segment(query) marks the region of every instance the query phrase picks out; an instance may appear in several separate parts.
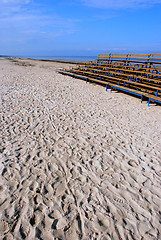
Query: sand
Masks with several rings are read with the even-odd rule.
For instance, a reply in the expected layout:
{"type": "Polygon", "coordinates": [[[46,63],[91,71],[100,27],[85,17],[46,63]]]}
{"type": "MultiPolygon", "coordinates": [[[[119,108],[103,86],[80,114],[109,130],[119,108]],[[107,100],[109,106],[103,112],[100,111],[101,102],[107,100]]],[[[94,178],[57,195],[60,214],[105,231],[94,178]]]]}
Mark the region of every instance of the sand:
{"type": "Polygon", "coordinates": [[[154,104],[147,105],[147,101],[140,102],[139,98],[116,92],[105,91],[104,87],[92,84],[87,84],[83,81],[59,74],[55,71],[62,67],[69,67],[74,65],[21,59],[11,60],[0,58],[0,82],[1,88],[0,93],[1,97],[0,108],[0,130],[1,134],[0,143],[0,239],[13,240],[25,239],[30,240],[34,239],[47,240],[57,239],[66,240],[88,239],[115,240],[150,240],[161,239],[161,127],[161,106],[154,104]]]}

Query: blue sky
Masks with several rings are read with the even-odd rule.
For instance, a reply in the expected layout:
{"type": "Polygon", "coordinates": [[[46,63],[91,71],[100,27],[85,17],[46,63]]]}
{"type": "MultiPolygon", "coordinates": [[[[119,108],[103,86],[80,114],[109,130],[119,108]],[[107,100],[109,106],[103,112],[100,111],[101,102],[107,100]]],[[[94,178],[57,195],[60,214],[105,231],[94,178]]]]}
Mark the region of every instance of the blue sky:
{"type": "Polygon", "coordinates": [[[84,56],[94,56],[99,53],[114,52],[139,52],[143,53],[156,52],[161,52],[161,0],[0,0],[0,55],[29,56],[75,56],[79,55],[84,56]]]}

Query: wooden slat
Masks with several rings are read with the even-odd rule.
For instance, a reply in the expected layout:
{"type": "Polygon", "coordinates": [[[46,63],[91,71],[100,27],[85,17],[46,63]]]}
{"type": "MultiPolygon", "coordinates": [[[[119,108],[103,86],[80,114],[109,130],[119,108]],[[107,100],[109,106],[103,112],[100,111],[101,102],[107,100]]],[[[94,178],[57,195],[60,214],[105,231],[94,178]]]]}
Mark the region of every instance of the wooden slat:
{"type": "Polygon", "coordinates": [[[159,58],[153,57],[148,58],[151,59],[161,60],[161,58],[157,57],[159,58]]]}
{"type": "MultiPolygon", "coordinates": [[[[154,54],[135,54],[135,53],[126,53],[126,54],[122,54],[122,53],[104,53],[104,54],[98,54],[98,55],[111,55],[111,56],[115,56],[116,55],[117,56],[117,55],[126,55],[127,56],[127,55],[150,56],[150,55],[154,55],[154,54]]],[[[158,54],[158,55],[161,55],[161,54],[158,54]]],[[[155,54],[156,55],[156,54],[155,54]]]]}
{"type": "Polygon", "coordinates": [[[160,55],[161,57],[161,53],[151,53],[151,55],[160,55]]]}
{"type": "Polygon", "coordinates": [[[93,73],[85,71],[75,70],[75,72],[81,72],[91,75],[99,75],[97,76],[109,79],[113,79],[118,81],[130,83],[134,85],[146,88],[149,88],[161,91],[161,88],[153,86],[146,84],[139,83],[137,82],[131,81],[124,79],[122,79],[114,77],[104,75],[98,74],[93,73]]]}
{"type": "MultiPolygon", "coordinates": [[[[148,64],[144,64],[140,63],[142,64],[138,64],[142,66],[134,66],[137,64],[131,63],[130,62],[130,66],[128,62],[125,66],[125,63],[121,65],[119,65],[123,68],[127,67],[130,68],[140,68],[148,70],[148,69],[151,70],[155,70],[160,71],[161,69],[158,69],[159,67],[161,68],[161,66],[157,65],[151,64],[147,66],[147,65],[148,64]],[[143,66],[143,65],[147,67],[142,68],[144,67],[140,67],[143,66]]],[[[108,65],[115,66],[119,66],[115,64],[119,64],[121,62],[113,62],[112,64],[110,63],[100,63],[96,62],[98,63],[87,63],[84,65],[93,65],[104,66],[108,65]]]]}
{"type": "MultiPolygon", "coordinates": [[[[139,57],[135,57],[129,56],[125,57],[117,56],[109,56],[109,58],[114,58],[118,59],[116,58],[129,59],[127,60],[132,59],[146,59],[144,60],[153,59],[160,59],[158,58],[151,58],[139,57]]],[[[106,56],[102,56],[103,59],[107,58],[106,56]]],[[[100,59],[99,58],[99,60],[100,60],[100,59]]],[[[110,59],[108,59],[108,60],[109,60],[110,59]]]]}
{"type": "Polygon", "coordinates": [[[133,55],[144,56],[150,56],[152,54],[141,54],[129,53],[129,55],[133,55]]]}
{"type": "MultiPolygon", "coordinates": [[[[136,63],[145,64],[147,63],[145,61],[133,60],[128,59],[124,60],[114,59],[111,59],[107,60],[108,62],[110,60],[111,61],[121,61],[119,62],[124,61],[132,63],[136,63]]],[[[161,62],[155,62],[157,61],[153,62],[155,61],[149,61],[148,59],[148,64],[153,64],[153,63],[157,64],[161,64],[161,62]]],[[[101,62],[101,60],[104,61],[106,61],[106,60],[107,59],[99,59],[98,57],[97,61],[101,62]]]]}
{"type": "MultiPolygon", "coordinates": [[[[129,72],[132,73],[136,73],[137,74],[138,73],[143,74],[156,76],[161,77],[161,74],[158,74],[150,72],[141,71],[128,69],[122,68],[120,66],[120,68],[113,66],[111,68],[106,66],[107,65],[111,66],[109,65],[111,64],[105,64],[106,67],[102,67],[105,69],[109,69],[107,70],[114,69],[120,71],[128,72],[129,74],[129,72]]],[[[99,68],[102,66],[100,65],[96,66],[99,68]]],[[[147,70],[152,70],[150,67],[150,69],[144,68],[147,70]]],[[[126,67],[125,65],[124,67],[126,67]]],[[[131,66],[130,67],[131,69],[131,66]]]]}

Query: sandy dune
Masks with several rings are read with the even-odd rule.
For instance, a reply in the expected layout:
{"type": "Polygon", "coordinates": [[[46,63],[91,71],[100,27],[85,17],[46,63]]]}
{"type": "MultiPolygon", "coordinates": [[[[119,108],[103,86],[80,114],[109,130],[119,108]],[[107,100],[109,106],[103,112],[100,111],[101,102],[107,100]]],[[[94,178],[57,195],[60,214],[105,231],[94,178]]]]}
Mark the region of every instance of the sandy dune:
{"type": "Polygon", "coordinates": [[[71,66],[66,64],[26,60],[11,61],[6,59],[0,59],[0,80],[1,88],[0,93],[1,97],[0,104],[0,130],[1,134],[0,147],[0,239],[9,240],[25,239],[30,240],[34,239],[47,240],[57,239],[66,240],[88,239],[113,240],[152,240],[161,239],[161,109],[159,105],[152,104],[148,108],[146,100],[141,104],[140,99],[123,94],[107,91],[103,87],[92,84],[87,84],[83,81],[60,75],[56,72],[57,68],[71,66]]]}

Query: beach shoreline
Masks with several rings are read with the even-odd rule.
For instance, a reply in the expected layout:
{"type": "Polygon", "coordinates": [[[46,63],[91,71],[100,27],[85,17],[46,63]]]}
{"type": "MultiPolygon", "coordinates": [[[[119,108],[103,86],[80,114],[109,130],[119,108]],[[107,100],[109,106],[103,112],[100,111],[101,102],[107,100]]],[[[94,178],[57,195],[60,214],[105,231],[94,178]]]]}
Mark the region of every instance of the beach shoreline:
{"type": "Polygon", "coordinates": [[[146,100],[141,104],[139,98],[116,92],[110,93],[110,89],[106,92],[105,88],[96,84],[88,84],[84,81],[56,73],[58,69],[73,67],[73,62],[68,63],[51,60],[42,60],[15,58],[0,58],[0,129],[1,133],[0,144],[0,239],[11,240],[23,239],[32,240],[36,239],[47,240],[93,239],[108,240],[132,239],[141,240],[161,240],[160,217],[161,213],[160,209],[161,193],[160,189],[161,177],[161,109],[159,105],[151,104],[148,108],[146,100]]]}
{"type": "MultiPolygon", "coordinates": [[[[60,59],[60,60],[45,59],[41,58],[43,59],[39,58],[41,59],[31,58],[15,57],[2,57],[10,60],[18,60],[16,61],[21,60],[28,60],[35,61],[50,62],[60,63],[69,64],[79,64],[81,65],[82,64],[83,66],[84,62],[84,61],[79,61],[73,60],[74,61],[60,59]]],[[[87,61],[85,61],[85,62],[89,62],[87,61]]]]}

